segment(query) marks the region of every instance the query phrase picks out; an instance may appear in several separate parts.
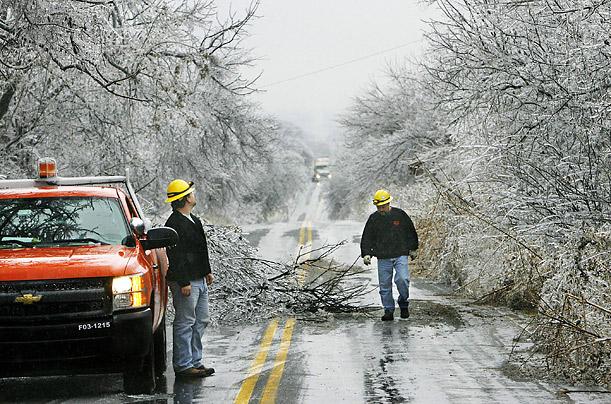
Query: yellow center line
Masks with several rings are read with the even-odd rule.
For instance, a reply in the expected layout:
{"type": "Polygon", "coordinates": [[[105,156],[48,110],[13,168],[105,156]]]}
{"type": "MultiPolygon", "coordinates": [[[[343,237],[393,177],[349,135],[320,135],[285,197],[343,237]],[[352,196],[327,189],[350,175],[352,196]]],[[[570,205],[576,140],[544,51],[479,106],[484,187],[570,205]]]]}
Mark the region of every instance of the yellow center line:
{"type": "MultiPolygon", "coordinates": [[[[302,261],[309,259],[310,255],[312,235],[312,229],[311,222],[305,220],[302,224],[300,229],[299,246],[299,253],[303,255],[300,257],[302,261]]],[[[302,265],[299,269],[297,276],[299,284],[302,285],[305,280],[305,273],[308,265],[302,265]]]]}
{"type": "Polygon", "coordinates": [[[312,244],[312,237],[313,227],[311,222],[309,222],[308,225],[308,239],[307,244],[311,245],[310,246],[311,248],[312,244]]]}
{"type": "MultiPolygon", "coordinates": [[[[302,228],[304,235],[304,240],[300,240],[300,245],[304,246],[306,251],[302,256],[302,262],[310,259],[311,252],[312,246],[312,224],[310,221],[306,222],[304,221],[302,228]],[[305,239],[306,233],[307,235],[307,239],[305,239]]],[[[310,266],[307,264],[303,264],[300,268],[298,276],[298,281],[301,286],[305,282],[306,272],[310,266]]]]}
{"type": "Polygon", "coordinates": [[[301,226],[300,228],[299,239],[299,246],[301,246],[304,244],[305,232],[305,224],[306,222],[304,221],[301,226]]]}
{"type": "Polygon", "coordinates": [[[280,346],[276,356],[272,371],[265,387],[263,393],[260,403],[267,404],[275,404],[278,389],[285,365],[291,341],[293,331],[296,320],[293,318],[289,318],[286,323],[281,339],[280,346]]]}
{"type": "Polygon", "coordinates": [[[267,328],[262,339],[258,353],[252,363],[247,377],[242,384],[242,385],[234,402],[236,404],[248,404],[255,387],[271,346],[272,341],[278,326],[278,320],[274,319],[267,328]]]}

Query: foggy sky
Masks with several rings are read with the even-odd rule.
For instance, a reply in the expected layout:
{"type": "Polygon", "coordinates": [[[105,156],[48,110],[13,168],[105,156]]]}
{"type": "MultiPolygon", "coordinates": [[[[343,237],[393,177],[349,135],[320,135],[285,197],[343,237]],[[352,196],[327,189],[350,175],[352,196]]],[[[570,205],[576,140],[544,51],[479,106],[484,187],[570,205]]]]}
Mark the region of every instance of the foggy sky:
{"type": "MultiPolygon", "coordinates": [[[[418,55],[422,48],[422,32],[425,27],[423,20],[433,17],[433,10],[417,0],[386,0],[382,1],[364,0],[262,0],[255,19],[247,30],[251,34],[244,44],[259,60],[252,70],[246,70],[250,76],[263,72],[256,86],[266,91],[253,96],[266,112],[297,125],[305,131],[307,136],[322,138],[334,137],[339,129],[335,123],[336,116],[345,111],[354,97],[362,93],[373,80],[382,80],[386,66],[418,55]],[[344,63],[347,65],[281,83],[277,82],[344,63]],[[401,47],[375,56],[367,56],[397,47],[401,47]],[[365,59],[348,63],[352,60],[366,57],[365,59]]],[[[244,10],[251,1],[245,0],[230,0],[230,6],[235,11],[244,10]]],[[[229,7],[226,0],[221,7],[229,7]]]]}

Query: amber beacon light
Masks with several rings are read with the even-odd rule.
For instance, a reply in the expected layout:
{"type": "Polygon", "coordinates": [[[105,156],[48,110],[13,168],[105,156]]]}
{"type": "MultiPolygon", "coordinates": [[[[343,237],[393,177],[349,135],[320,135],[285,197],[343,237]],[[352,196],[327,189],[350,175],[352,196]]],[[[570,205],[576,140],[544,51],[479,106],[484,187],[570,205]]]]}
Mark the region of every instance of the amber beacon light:
{"type": "Polygon", "coordinates": [[[38,160],[38,172],[39,178],[51,178],[57,176],[57,165],[55,159],[46,157],[38,160]]]}

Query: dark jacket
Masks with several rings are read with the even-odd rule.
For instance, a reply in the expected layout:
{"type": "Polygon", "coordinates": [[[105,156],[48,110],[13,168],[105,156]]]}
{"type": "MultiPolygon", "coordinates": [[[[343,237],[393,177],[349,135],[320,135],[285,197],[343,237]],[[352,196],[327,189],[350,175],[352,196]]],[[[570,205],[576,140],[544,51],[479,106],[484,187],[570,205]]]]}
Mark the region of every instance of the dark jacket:
{"type": "Polygon", "coordinates": [[[391,207],[391,211],[387,215],[383,215],[377,211],[370,215],[363,232],[361,240],[361,257],[368,255],[383,259],[390,258],[394,258],[409,254],[409,251],[418,249],[418,237],[415,228],[411,219],[402,209],[391,207]]]}
{"type": "Polygon", "coordinates": [[[202,223],[197,217],[191,214],[192,222],[184,215],[177,211],[173,211],[165,225],[174,229],[178,234],[179,240],[176,246],[167,249],[167,253],[169,260],[169,267],[167,276],[168,280],[175,281],[182,287],[189,285],[191,280],[196,280],[203,279],[207,274],[211,273],[207,243],[202,223]]]}

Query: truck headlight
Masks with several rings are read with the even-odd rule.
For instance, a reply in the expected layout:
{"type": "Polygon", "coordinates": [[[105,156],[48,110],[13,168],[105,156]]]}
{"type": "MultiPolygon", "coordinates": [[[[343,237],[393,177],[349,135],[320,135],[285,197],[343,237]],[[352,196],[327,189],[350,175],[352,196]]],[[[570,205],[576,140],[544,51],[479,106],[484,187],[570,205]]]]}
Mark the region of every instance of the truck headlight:
{"type": "Polygon", "coordinates": [[[113,310],[129,309],[143,307],[148,305],[148,297],[144,285],[144,280],[142,275],[133,275],[131,276],[123,276],[113,278],[112,286],[113,298],[113,310]]]}

